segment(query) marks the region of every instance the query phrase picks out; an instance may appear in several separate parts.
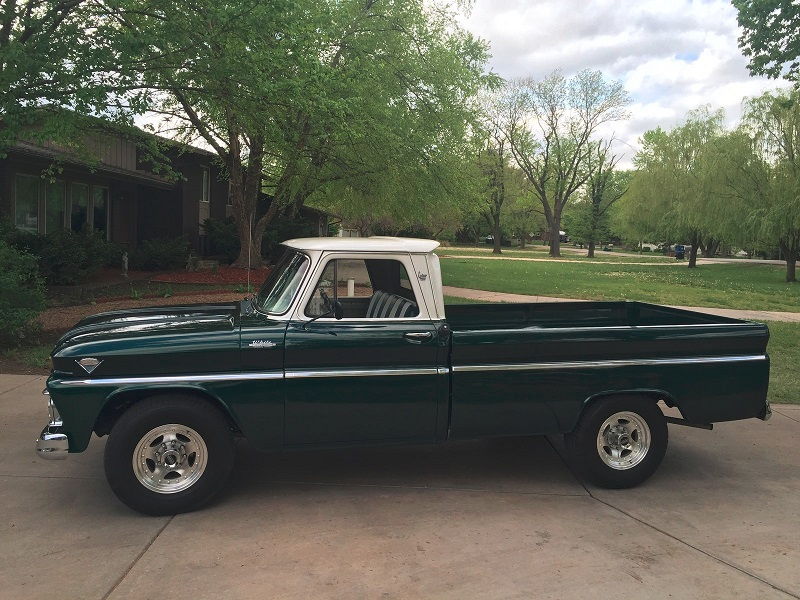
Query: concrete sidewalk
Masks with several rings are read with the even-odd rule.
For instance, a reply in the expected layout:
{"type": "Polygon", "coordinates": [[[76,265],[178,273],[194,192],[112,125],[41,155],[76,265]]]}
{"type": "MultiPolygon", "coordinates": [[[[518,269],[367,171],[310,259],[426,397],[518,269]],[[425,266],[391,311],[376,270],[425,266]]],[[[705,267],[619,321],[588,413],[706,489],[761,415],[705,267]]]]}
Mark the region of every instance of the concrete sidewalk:
{"type": "MultiPolygon", "coordinates": [[[[448,286],[443,286],[444,295],[486,302],[529,303],[568,302],[582,302],[587,300],[532,295],[514,294],[448,286]]],[[[800,322],[800,312],[765,311],[685,306],[672,306],[672,307],[700,312],[715,315],[746,320],[769,321],[800,322]]]]}
{"type": "Polygon", "coordinates": [[[114,600],[164,597],[210,599],[505,598],[583,599],[610,595],[616,598],[800,598],[800,454],[800,406],[778,406],[770,422],[754,420],[717,425],[713,432],[671,426],[670,450],[657,475],[633,490],[611,491],[584,487],[561,461],[560,439],[522,438],[428,446],[259,454],[240,444],[230,490],[212,506],[195,513],[163,518],[144,517],[127,509],[114,498],[103,478],[102,455],[104,440],[93,439],[88,451],[57,462],[35,458],[32,442],[46,420],[42,377],[1,375],[0,384],[0,598],[114,600]]]}

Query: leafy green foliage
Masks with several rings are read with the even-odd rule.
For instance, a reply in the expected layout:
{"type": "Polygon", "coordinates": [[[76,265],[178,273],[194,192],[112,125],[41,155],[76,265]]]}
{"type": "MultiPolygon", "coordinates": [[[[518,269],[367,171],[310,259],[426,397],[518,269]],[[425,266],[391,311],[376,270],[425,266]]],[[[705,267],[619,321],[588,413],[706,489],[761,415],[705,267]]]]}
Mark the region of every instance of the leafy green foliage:
{"type": "Polygon", "coordinates": [[[748,152],[748,147],[740,145],[744,150],[735,161],[743,175],[738,182],[740,204],[751,206],[750,222],[755,228],[759,238],[777,244],[787,264],[786,281],[796,282],[796,263],[800,256],[800,90],[793,90],[768,93],[748,101],[746,107],[745,122],[752,135],[752,151],[748,152]]]}
{"type": "Polygon", "coordinates": [[[111,38],[97,34],[101,29],[117,23],[119,3],[104,4],[81,0],[24,0],[3,3],[0,13],[0,115],[3,125],[0,129],[0,158],[8,147],[21,138],[36,141],[55,140],[64,147],[80,151],[85,141],[85,115],[97,115],[121,123],[129,124],[131,113],[141,111],[142,95],[130,86],[138,70],[133,65],[121,63],[121,57],[111,38]]]}
{"type": "Polygon", "coordinates": [[[739,45],[745,55],[750,59],[748,67],[752,75],[765,75],[771,78],[783,77],[796,81],[800,72],[800,6],[791,0],[732,0],[738,12],[738,23],[742,30],[739,40],[739,45]]]}
{"type": "Polygon", "coordinates": [[[44,308],[44,285],[39,275],[36,258],[11,246],[4,241],[0,240],[0,299],[0,343],[6,346],[14,346],[35,329],[34,320],[44,308]]]}
{"type": "MultiPolygon", "coordinates": [[[[462,29],[449,3],[425,1],[325,0],[318,2],[236,0],[229,2],[179,0],[171,3],[147,2],[125,13],[123,24],[107,32],[130,57],[148,63],[141,73],[141,85],[154,92],[157,108],[186,141],[200,138],[214,150],[230,178],[234,218],[241,241],[252,232],[253,246],[259,248],[267,226],[282,215],[291,214],[308,200],[340,206],[349,199],[367,199],[377,211],[403,203],[407,215],[441,197],[459,197],[461,166],[473,110],[468,101],[478,89],[497,80],[482,70],[488,57],[487,46],[462,29]],[[258,212],[258,196],[263,190],[275,199],[264,213],[258,212]]],[[[248,263],[248,244],[243,244],[236,264],[248,263]]]]}
{"type": "Polygon", "coordinates": [[[203,223],[203,228],[207,237],[210,255],[223,257],[225,261],[229,263],[233,262],[239,254],[240,250],[240,244],[235,221],[231,216],[224,219],[216,219],[212,218],[206,219],[203,223]]]}
{"type": "Polygon", "coordinates": [[[35,257],[37,262],[39,274],[49,286],[56,285],[76,285],[84,282],[103,266],[121,266],[122,249],[116,244],[106,241],[101,233],[84,231],[78,233],[66,230],[60,230],[44,235],[19,231],[7,225],[0,233],[3,239],[13,246],[35,257]]]}
{"type": "Polygon", "coordinates": [[[628,192],[621,205],[624,221],[632,238],[652,242],[674,242],[692,245],[688,266],[694,268],[698,249],[703,248],[713,254],[721,240],[732,242],[741,236],[741,215],[732,209],[735,205],[731,181],[737,177],[735,162],[725,159],[729,155],[731,144],[738,142],[723,130],[724,114],[720,111],[712,112],[706,107],[689,113],[685,123],[669,131],[658,129],[646,132],[642,140],[642,149],[635,157],[636,170],[628,192]]]}
{"type": "Polygon", "coordinates": [[[129,258],[129,265],[132,270],[143,270],[148,271],[181,269],[186,267],[189,255],[189,242],[184,238],[166,238],[143,241],[131,254],[129,258]]]}

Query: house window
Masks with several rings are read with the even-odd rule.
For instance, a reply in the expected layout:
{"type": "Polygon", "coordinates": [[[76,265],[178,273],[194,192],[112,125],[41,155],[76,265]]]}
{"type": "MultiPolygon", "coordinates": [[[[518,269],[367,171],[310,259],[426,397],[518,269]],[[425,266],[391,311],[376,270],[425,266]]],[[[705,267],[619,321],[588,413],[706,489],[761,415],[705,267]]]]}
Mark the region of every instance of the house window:
{"type": "Polygon", "coordinates": [[[95,231],[103,232],[105,237],[108,238],[108,228],[109,216],[108,188],[97,186],[92,186],[92,225],[95,231]]]}
{"type": "Polygon", "coordinates": [[[64,228],[65,224],[65,216],[66,194],[64,182],[61,181],[45,182],[45,221],[44,233],[50,233],[64,228]]]}
{"type": "Polygon", "coordinates": [[[39,190],[40,178],[34,176],[22,175],[17,175],[15,179],[15,224],[18,229],[33,233],[38,233],[39,217],[39,190]]]}
{"type": "Polygon", "coordinates": [[[210,193],[210,186],[209,169],[204,167],[202,169],[202,189],[201,202],[205,203],[209,203],[210,193]]]}
{"type": "Polygon", "coordinates": [[[71,186],[71,192],[70,227],[73,231],[77,232],[81,231],[88,222],[89,212],[88,213],[89,186],[85,184],[73,183],[71,186]]]}

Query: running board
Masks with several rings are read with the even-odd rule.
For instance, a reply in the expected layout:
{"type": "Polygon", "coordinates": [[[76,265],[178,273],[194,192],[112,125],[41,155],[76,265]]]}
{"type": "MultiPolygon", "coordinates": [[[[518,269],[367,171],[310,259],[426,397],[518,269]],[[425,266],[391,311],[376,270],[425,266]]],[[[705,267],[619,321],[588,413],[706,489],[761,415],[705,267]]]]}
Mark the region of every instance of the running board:
{"type": "Polygon", "coordinates": [[[665,418],[668,423],[685,426],[703,429],[708,430],[713,430],[713,424],[696,423],[692,423],[680,418],[665,416],[665,418]]]}

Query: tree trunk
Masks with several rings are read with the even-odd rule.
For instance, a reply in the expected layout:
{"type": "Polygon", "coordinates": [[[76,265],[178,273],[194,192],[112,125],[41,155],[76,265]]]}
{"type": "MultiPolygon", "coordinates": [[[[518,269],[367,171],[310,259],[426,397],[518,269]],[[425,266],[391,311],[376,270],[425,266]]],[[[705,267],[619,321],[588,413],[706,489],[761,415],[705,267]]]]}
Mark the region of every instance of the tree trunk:
{"type": "Polygon", "coordinates": [[[492,232],[493,238],[493,247],[492,254],[502,254],[501,245],[502,235],[499,220],[499,213],[494,215],[493,216],[492,232]]]}
{"type": "Polygon", "coordinates": [[[594,258],[595,256],[595,242],[593,239],[589,241],[588,246],[588,250],[587,257],[590,258],[594,258]]]}
{"type": "Polygon", "coordinates": [[[794,257],[787,257],[786,262],[786,282],[796,282],[796,263],[797,259],[794,257]]]}
{"type": "Polygon", "coordinates": [[[698,252],[698,243],[693,243],[691,247],[690,253],[689,257],[688,268],[696,268],[696,264],[698,252]]]}
{"type": "Polygon", "coordinates": [[[550,245],[549,256],[554,257],[560,257],[560,216],[554,213],[552,217],[552,221],[550,224],[550,245]]]}

